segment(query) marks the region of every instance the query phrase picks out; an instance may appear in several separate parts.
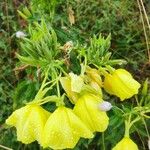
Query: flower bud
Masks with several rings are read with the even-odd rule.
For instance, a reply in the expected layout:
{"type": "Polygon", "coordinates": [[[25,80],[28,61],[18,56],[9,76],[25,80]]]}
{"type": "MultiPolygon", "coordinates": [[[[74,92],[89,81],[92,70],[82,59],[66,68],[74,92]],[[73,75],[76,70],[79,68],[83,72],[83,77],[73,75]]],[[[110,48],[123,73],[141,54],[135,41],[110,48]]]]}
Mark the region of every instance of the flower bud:
{"type": "Polygon", "coordinates": [[[113,74],[108,74],[105,76],[104,85],[104,89],[110,94],[118,96],[121,100],[122,101],[126,99],[130,98],[134,95],[138,93],[138,89],[140,88],[140,84],[135,80],[133,78],[131,74],[125,70],[123,69],[118,69],[114,71],[113,74]]]}
{"type": "Polygon", "coordinates": [[[103,96],[101,87],[95,82],[93,81],[88,84],[97,92],[97,93],[102,99],[103,96]]]}
{"type": "Polygon", "coordinates": [[[89,67],[88,66],[86,70],[87,76],[92,80],[90,81],[96,82],[101,88],[102,86],[102,81],[99,71],[95,69],[93,69],[89,67]]]}
{"type": "Polygon", "coordinates": [[[98,105],[98,108],[102,111],[108,111],[114,106],[110,105],[112,104],[106,101],[104,101],[102,102],[98,105]]]}
{"type": "Polygon", "coordinates": [[[138,148],[136,144],[129,138],[128,137],[124,137],[112,150],[138,150],[138,148]]]}

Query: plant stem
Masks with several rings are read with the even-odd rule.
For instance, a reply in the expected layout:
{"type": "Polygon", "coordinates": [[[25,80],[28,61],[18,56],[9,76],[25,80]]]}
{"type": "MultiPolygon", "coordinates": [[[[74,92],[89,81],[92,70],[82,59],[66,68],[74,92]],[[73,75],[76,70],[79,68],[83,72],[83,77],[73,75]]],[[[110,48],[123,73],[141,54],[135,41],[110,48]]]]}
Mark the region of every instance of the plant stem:
{"type": "Polygon", "coordinates": [[[150,136],[146,123],[144,118],[142,118],[143,123],[145,127],[148,138],[150,138],[150,136]]]}
{"type": "Polygon", "coordinates": [[[105,76],[109,74],[106,70],[105,68],[99,67],[98,66],[100,73],[104,76],[105,76]]]}
{"type": "Polygon", "coordinates": [[[129,137],[129,125],[127,121],[125,121],[125,132],[124,137],[129,137]]]}
{"type": "Polygon", "coordinates": [[[0,145],[0,147],[6,150],[14,150],[12,149],[2,145],[0,145]]]}
{"type": "Polygon", "coordinates": [[[127,137],[129,137],[129,131],[131,126],[130,125],[131,119],[131,115],[130,113],[128,120],[125,121],[125,132],[124,136],[127,137]]]}
{"type": "Polygon", "coordinates": [[[105,143],[104,132],[102,134],[102,142],[103,150],[105,150],[105,143]]]}
{"type": "Polygon", "coordinates": [[[132,114],[130,113],[128,120],[125,120],[125,134],[124,135],[125,137],[129,137],[130,133],[129,135],[130,132],[130,129],[134,123],[140,120],[140,117],[139,116],[135,118],[135,119],[131,121],[132,114]]]}
{"type": "Polygon", "coordinates": [[[110,73],[110,74],[114,74],[112,73],[116,70],[114,68],[109,65],[106,65],[106,67],[110,73]]]}

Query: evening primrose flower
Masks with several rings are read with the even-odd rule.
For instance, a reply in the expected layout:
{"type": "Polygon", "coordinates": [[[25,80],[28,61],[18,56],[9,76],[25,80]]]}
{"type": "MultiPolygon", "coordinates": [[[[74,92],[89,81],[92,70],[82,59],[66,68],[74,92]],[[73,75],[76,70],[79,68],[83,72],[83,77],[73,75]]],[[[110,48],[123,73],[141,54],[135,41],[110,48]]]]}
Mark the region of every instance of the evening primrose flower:
{"type": "Polygon", "coordinates": [[[6,124],[16,127],[17,131],[17,140],[22,142],[23,143],[28,144],[36,140],[41,144],[43,131],[44,126],[47,120],[50,115],[50,113],[45,110],[40,106],[32,104],[21,108],[13,112],[11,116],[6,120],[6,124]]]}
{"type": "Polygon", "coordinates": [[[81,97],[80,98],[76,103],[74,109],[75,114],[85,123],[92,132],[96,132],[96,131],[100,132],[104,132],[107,128],[108,127],[109,119],[106,113],[107,112],[102,111],[98,108],[99,104],[100,103],[104,101],[101,98],[91,94],[86,94],[81,97]]]}
{"type": "Polygon", "coordinates": [[[59,149],[74,148],[78,141],[80,137],[88,138],[92,138],[93,136],[92,132],[88,129],[86,125],[74,114],[72,110],[63,106],[60,106],[53,112],[47,121],[44,128],[43,137],[43,147],[49,147],[53,149],[59,149]]]}
{"type": "Polygon", "coordinates": [[[126,99],[130,98],[134,95],[138,93],[138,89],[140,88],[140,84],[135,80],[133,78],[131,74],[125,70],[123,69],[118,69],[114,71],[113,74],[108,74],[105,76],[104,85],[104,89],[110,94],[118,96],[121,100],[122,101],[126,99]]]}
{"type": "Polygon", "coordinates": [[[124,137],[112,150],[138,150],[138,148],[136,144],[129,138],[128,137],[124,137]]]}

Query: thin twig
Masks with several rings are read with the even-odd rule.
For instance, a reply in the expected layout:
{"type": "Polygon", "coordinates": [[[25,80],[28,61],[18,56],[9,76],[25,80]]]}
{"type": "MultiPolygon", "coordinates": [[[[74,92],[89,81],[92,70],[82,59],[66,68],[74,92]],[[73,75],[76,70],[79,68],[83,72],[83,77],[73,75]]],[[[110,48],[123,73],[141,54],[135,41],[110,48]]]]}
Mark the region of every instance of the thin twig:
{"type": "Polygon", "coordinates": [[[150,32],[150,25],[147,13],[146,12],[143,2],[143,0],[140,0],[143,10],[147,23],[149,30],[150,32]]]}
{"type": "Polygon", "coordinates": [[[29,65],[22,65],[24,66],[17,67],[12,70],[14,71],[22,71],[29,67],[29,65]]]}
{"type": "Polygon", "coordinates": [[[0,145],[0,148],[2,148],[6,150],[14,150],[5,146],[1,145],[0,145]]]}
{"type": "Polygon", "coordinates": [[[145,127],[145,128],[148,138],[150,138],[150,134],[146,123],[144,118],[142,118],[143,123],[145,127]]]}
{"type": "MultiPolygon", "coordinates": [[[[148,41],[148,37],[146,31],[145,25],[142,12],[141,6],[139,0],[137,0],[138,5],[140,13],[142,23],[144,32],[144,34],[146,42],[147,49],[148,59],[150,63],[150,50],[148,41]]],[[[149,23],[148,22],[150,21],[147,21],[148,25],[149,23]]],[[[146,8],[144,8],[143,12],[145,9],[146,8]]],[[[150,30],[150,25],[149,28],[150,30]]],[[[144,7],[144,4],[143,6],[144,7]]],[[[144,14],[145,14],[145,13],[144,12],[144,14]]],[[[145,15],[145,17],[146,17],[146,16],[145,15]]],[[[147,19],[146,18],[146,20],[147,20],[147,19]]]]}

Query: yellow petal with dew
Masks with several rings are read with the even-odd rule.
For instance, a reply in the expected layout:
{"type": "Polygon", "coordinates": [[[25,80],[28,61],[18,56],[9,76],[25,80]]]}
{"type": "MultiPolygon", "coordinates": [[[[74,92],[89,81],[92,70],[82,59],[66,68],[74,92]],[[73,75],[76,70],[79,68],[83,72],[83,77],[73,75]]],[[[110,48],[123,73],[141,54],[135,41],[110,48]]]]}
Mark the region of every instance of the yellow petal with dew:
{"type": "Polygon", "coordinates": [[[6,121],[7,124],[12,126],[16,127],[17,131],[17,140],[22,142],[26,144],[28,144],[36,140],[40,143],[41,143],[43,130],[45,123],[47,120],[50,114],[50,113],[45,110],[41,107],[37,105],[28,105],[26,106],[21,108],[12,113],[12,114],[6,121]]]}
{"type": "Polygon", "coordinates": [[[136,144],[129,138],[128,137],[124,137],[112,150],[138,150],[138,148],[136,144]]]}
{"type": "Polygon", "coordinates": [[[112,75],[110,74],[109,74],[105,76],[104,85],[104,89],[110,94],[118,96],[121,100],[124,100],[130,98],[134,95],[137,94],[140,87],[140,84],[134,79],[133,78],[131,74],[125,70],[123,69],[118,69],[114,71],[112,75]]]}
{"type": "Polygon", "coordinates": [[[74,148],[80,138],[81,137],[88,138],[92,138],[93,136],[92,132],[88,129],[80,119],[75,115],[71,109],[64,107],[60,107],[56,109],[49,118],[45,126],[43,136],[43,147],[49,147],[53,149],[61,149],[70,148],[74,148]]]}
{"type": "Polygon", "coordinates": [[[129,93],[123,96],[123,95],[118,96],[122,99],[120,100],[123,100],[129,98],[138,93],[138,89],[139,89],[141,85],[134,79],[133,78],[131,74],[125,70],[123,69],[117,69],[114,73],[114,78],[117,78],[118,80],[118,84],[122,85],[125,90],[126,88],[126,93],[129,93]]]}
{"type": "Polygon", "coordinates": [[[74,110],[75,114],[85,123],[92,132],[103,132],[107,129],[109,121],[109,119],[106,113],[107,112],[100,111],[98,107],[100,102],[102,102],[102,99],[94,95],[90,94],[86,94],[80,98],[75,105],[74,110]]]}
{"type": "Polygon", "coordinates": [[[113,85],[112,81],[113,83],[113,78],[111,74],[107,74],[105,77],[104,84],[104,88],[106,91],[107,92],[110,94],[115,95],[115,92],[113,90],[113,85]]]}

